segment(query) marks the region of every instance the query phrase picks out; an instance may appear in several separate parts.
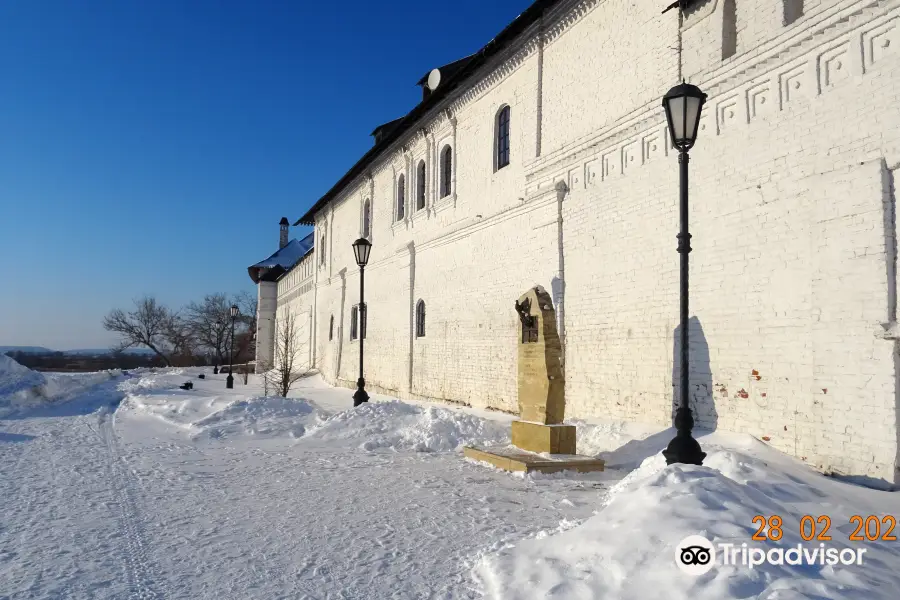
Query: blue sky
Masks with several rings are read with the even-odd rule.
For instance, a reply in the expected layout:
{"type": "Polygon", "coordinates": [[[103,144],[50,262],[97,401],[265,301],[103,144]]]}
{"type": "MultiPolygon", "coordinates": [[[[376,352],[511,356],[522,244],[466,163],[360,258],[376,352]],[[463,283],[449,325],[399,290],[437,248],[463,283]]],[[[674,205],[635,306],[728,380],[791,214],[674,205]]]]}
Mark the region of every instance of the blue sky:
{"type": "Polygon", "coordinates": [[[476,51],[532,3],[528,0],[485,0],[362,2],[195,0],[8,0],[0,3],[0,330],[0,345],[41,345],[58,349],[109,346],[115,339],[101,328],[102,317],[112,308],[130,306],[132,299],[149,292],[174,308],[208,293],[253,290],[245,267],[269,255],[277,246],[277,223],[282,215],[296,221],[373,143],[368,135],[375,126],[403,115],[422,97],[415,83],[426,71],[476,51]]]}

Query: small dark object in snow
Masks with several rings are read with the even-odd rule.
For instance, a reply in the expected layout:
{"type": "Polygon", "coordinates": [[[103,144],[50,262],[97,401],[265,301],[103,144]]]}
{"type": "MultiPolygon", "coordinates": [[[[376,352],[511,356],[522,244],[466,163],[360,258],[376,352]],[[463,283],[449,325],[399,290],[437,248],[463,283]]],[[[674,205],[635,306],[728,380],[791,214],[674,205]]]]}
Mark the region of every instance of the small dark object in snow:
{"type": "Polygon", "coordinates": [[[205,374],[202,374],[202,373],[198,375],[198,378],[201,379],[205,379],[205,374]]]}
{"type": "Polygon", "coordinates": [[[194,387],[193,386],[192,382],[189,381],[180,386],[179,385],[180,389],[186,390],[190,390],[194,387]]]}

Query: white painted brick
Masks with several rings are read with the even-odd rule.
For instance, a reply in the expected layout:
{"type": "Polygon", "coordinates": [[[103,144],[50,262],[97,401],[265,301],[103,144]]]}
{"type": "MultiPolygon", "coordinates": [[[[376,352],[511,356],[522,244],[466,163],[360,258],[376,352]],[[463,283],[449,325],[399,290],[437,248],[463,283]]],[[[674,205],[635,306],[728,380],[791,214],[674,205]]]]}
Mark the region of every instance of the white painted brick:
{"type": "MultiPolygon", "coordinates": [[[[406,398],[429,398],[516,411],[516,346],[519,326],[512,302],[532,284],[552,290],[559,263],[555,181],[564,179],[573,186],[563,202],[567,416],[617,418],[669,425],[676,381],[674,332],[678,324],[678,166],[674,151],[628,162],[623,174],[620,160],[664,125],[659,99],[677,77],[677,16],[654,3],[589,0],[571,3],[573,18],[544,44],[542,109],[537,111],[538,53],[533,48],[509,63],[500,77],[484,72],[486,84],[466,98],[453,97],[454,123],[436,111],[423,122],[429,136],[413,135],[373,164],[372,180],[361,177],[317,216],[317,242],[326,234],[325,262],[316,257],[301,279],[315,288],[287,300],[301,282],[279,283],[279,300],[298,312],[314,312],[314,362],[329,381],[352,386],[357,376],[357,342],[348,341],[350,307],[358,302],[359,279],[350,245],[359,235],[363,200],[373,198],[373,251],[365,285],[369,313],[365,374],[370,387],[406,398]],[[409,209],[412,205],[412,167],[422,157],[431,168],[442,145],[456,142],[455,197],[439,200],[431,180],[427,208],[398,224],[393,220],[395,175],[406,172],[409,209]],[[495,173],[492,166],[493,119],[502,104],[512,108],[512,165],[495,173]],[[426,338],[414,339],[413,308],[420,298],[427,302],[426,338]],[[328,341],[330,316],[335,317],[334,340],[328,341]]],[[[897,283],[888,279],[891,245],[885,245],[883,168],[900,164],[900,28],[893,29],[875,61],[868,54],[855,57],[866,69],[818,92],[818,58],[840,44],[900,22],[898,4],[840,0],[806,1],[804,17],[785,29],[781,1],[737,0],[737,55],[721,60],[722,1],[709,15],[689,17],[684,35],[684,75],[710,93],[700,138],[691,154],[691,314],[692,398],[700,425],[769,437],[772,445],[823,469],[898,481],[896,343],[877,336],[892,318],[888,298],[897,283]],[[747,118],[747,92],[769,82],[768,112],[747,118]],[[717,106],[736,97],[736,117],[717,127],[717,106]]]]}

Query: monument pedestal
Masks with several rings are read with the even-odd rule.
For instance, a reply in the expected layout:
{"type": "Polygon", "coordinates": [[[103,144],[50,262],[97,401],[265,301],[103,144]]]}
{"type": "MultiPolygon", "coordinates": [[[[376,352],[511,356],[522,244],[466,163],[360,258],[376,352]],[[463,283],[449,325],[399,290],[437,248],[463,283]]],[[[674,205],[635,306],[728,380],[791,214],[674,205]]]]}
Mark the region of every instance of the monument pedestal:
{"type": "Polygon", "coordinates": [[[534,453],[567,454],[574,455],[576,451],[576,430],[574,425],[552,424],[544,424],[525,421],[513,421],[512,426],[512,444],[521,449],[534,453]]]}
{"type": "Polygon", "coordinates": [[[488,463],[503,470],[528,473],[532,472],[553,473],[573,470],[579,472],[595,472],[604,470],[605,465],[604,460],[571,454],[549,454],[543,455],[525,451],[518,448],[508,446],[487,448],[471,447],[464,447],[464,455],[469,459],[488,463]]]}
{"type": "Polygon", "coordinates": [[[514,303],[521,322],[521,335],[518,347],[518,401],[521,420],[512,422],[512,446],[490,448],[464,447],[464,455],[468,458],[489,463],[499,468],[512,471],[553,473],[568,470],[583,472],[604,470],[604,461],[576,454],[576,426],[562,424],[565,413],[565,382],[561,359],[562,349],[556,326],[556,318],[551,296],[541,287],[536,285],[514,303]]]}

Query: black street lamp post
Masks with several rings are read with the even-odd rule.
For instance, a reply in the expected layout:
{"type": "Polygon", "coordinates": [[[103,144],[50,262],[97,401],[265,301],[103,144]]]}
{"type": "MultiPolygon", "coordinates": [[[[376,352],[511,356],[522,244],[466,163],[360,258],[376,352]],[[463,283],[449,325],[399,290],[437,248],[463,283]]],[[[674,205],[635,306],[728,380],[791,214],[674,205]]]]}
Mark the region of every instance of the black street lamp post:
{"type": "Polygon", "coordinates": [[[234,354],[233,356],[234,344],[234,335],[235,321],[239,313],[238,307],[236,305],[232,305],[230,310],[231,320],[231,338],[229,354],[229,371],[226,380],[226,389],[232,389],[234,385],[233,370],[233,362],[234,354]]]}
{"type": "Polygon", "coordinates": [[[701,465],[706,455],[692,436],[694,423],[689,404],[689,382],[688,333],[689,306],[688,295],[690,239],[688,224],[688,179],[689,151],[696,141],[702,108],[707,96],[696,86],[684,82],[670,89],[662,100],[673,145],[679,152],[680,176],[680,232],[678,236],[678,251],[680,255],[680,369],[681,403],[676,412],[674,422],[677,433],[663,453],[668,464],[679,463],[701,465]]]}
{"type": "Polygon", "coordinates": [[[354,400],[354,407],[358,406],[364,403],[368,402],[369,396],[365,390],[364,370],[364,346],[366,319],[366,306],[364,300],[364,270],[369,258],[371,248],[371,244],[366,238],[360,238],[354,242],[352,246],[357,263],[360,269],[360,302],[358,314],[359,323],[358,327],[359,349],[359,378],[357,384],[358,388],[353,396],[354,400]]]}

